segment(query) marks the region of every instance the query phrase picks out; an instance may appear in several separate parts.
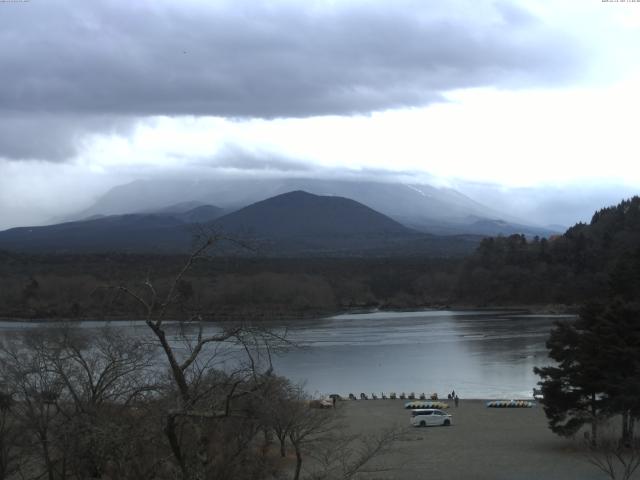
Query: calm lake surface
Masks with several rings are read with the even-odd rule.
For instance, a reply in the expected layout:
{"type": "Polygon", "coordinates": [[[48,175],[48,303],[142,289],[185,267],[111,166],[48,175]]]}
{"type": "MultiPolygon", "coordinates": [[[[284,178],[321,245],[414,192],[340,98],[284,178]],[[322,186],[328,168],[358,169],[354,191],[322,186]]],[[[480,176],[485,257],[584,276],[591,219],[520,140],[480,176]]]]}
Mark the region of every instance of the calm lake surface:
{"type": "Polygon", "coordinates": [[[442,397],[453,389],[461,398],[503,398],[530,397],[538,379],[533,372],[533,367],[549,364],[545,343],[554,320],[569,319],[573,316],[542,316],[516,312],[494,311],[424,311],[420,312],[386,312],[341,315],[323,320],[299,322],[289,328],[289,337],[304,346],[276,360],[277,370],[284,375],[300,381],[307,380],[307,389],[311,392],[348,394],[392,392],[438,393],[442,397]]]}
{"type": "MultiPolygon", "coordinates": [[[[333,393],[348,394],[392,392],[438,393],[442,397],[453,389],[462,398],[507,398],[530,397],[538,378],[533,374],[533,367],[550,364],[544,344],[554,321],[573,318],[565,315],[534,315],[512,311],[440,311],[380,312],[361,314],[348,314],[322,319],[270,324],[275,329],[288,328],[288,338],[300,346],[274,358],[276,372],[298,382],[305,382],[308,392],[324,394],[333,393]]],[[[147,332],[142,322],[112,322],[113,327],[130,329],[133,335],[147,332]]],[[[18,329],[37,328],[44,324],[19,324],[0,321],[0,334],[18,329]]],[[[89,329],[103,326],[105,322],[84,322],[82,326],[89,329]]]]}

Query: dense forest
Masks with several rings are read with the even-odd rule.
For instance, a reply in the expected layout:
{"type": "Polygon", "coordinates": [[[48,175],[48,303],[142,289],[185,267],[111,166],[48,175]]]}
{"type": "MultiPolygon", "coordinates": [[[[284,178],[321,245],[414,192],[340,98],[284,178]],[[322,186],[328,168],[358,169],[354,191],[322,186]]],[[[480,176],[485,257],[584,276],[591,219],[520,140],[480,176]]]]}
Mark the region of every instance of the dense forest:
{"type": "MultiPolygon", "coordinates": [[[[267,317],[313,315],[355,308],[401,308],[457,306],[575,305],[607,294],[614,282],[618,292],[639,283],[636,272],[640,271],[640,197],[635,197],[596,212],[589,224],[577,224],[558,237],[528,239],[522,235],[490,237],[483,240],[475,252],[466,258],[395,257],[391,258],[313,258],[211,257],[199,262],[180,283],[181,309],[205,311],[211,318],[244,317],[267,317]]],[[[169,285],[185,260],[182,256],[114,254],[88,255],[34,255],[0,252],[0,316],[8,318],[121,318],[139,314],[135,304],[117,293],[115,286],[140,284],[150,278],[158,288],[169,285]]],[[[176,317],[185,313],[175,310],[176,317]]]]}
{"type": "MultiPolygon", "coordinates": [[[[474,254],[464,262],[458,278],[455,297],[467,301],[493,304],[518,303],[551,303],[574,304],[607,296],[613,282],[620,284],[639,281],[634,274],[640,264],[640,197],[634,197],[615,206],[602,209],[594,214],[589,224],[580,223],[567,230],[563,235],[546,239],[535,238],[530,241],[519,235],[484,239],[474,254]]],[[[625,287],[617,284],[618,289],[625,287]]]]}

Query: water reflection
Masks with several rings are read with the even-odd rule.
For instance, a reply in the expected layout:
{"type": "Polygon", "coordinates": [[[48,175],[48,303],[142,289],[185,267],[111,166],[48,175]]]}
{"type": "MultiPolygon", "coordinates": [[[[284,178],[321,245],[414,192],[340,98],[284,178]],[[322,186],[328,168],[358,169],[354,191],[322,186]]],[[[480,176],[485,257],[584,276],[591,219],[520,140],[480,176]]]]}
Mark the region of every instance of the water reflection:
{"type": "MultiPolygon", "coordinates": [[[[274,363],[277,372],[299,382],[304,382],[311,392],[348,394],[349,393],[434,392],[444,395],[454,388],[462,398],[505,398],[528,397],[538,380],[531,369],[549,363],[544,343],[554,320],[572,317],[531,315],[524,311],[449,311],[377,312],[365,314],[348,314],[322,319],[266,324],[270,328],[281,331],[286,330],[289,339],[298,346],[276,357],[274,363]]],[[[111,327],[126,329],[133,335],[150,335],[143,321],[111,322],[111,327]]],[[[0,332],[4,333],[48,326],[44,323],[0,322],[0,332]]],[[[104,326],[107,322],[89,321],[81,324],[84,329],[95,329],[104,326]]],[[[206,328],[208,334],[220,328],[210,323],[206,328]]],[[[178,326],[174,325],[174,335],[178,334],[178,326]]]]}

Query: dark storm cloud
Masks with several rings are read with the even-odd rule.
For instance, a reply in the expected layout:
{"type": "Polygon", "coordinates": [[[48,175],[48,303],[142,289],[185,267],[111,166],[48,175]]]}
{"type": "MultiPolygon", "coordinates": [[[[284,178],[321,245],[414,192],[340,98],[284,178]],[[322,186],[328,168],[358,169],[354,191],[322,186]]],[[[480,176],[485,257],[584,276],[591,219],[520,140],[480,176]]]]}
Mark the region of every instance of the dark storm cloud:
{"type": "Polygon", "coordinates": [[[3,112],[0,118],[0,157],[5,157],[11,159],[44,159],[52,161],[63,161],[70,158],[76,153],[76,149],[86,135],[98,133],[103,134],[113,133],[125,135],[134,122],[131,118],[120,116],[93,114],[89,115],[70,113],[3,112]]]}
{"type": "Polygon", "coordinates": [[[520,8],[499,2],[489,15],[468,11],[464,15],[442,12],[443,4],[417,1],[324,4],[309,2],[286,3],[251,1],[215,2],[129,2],[101,0],[83,1],[48,0],[0,5],[0,58],[1,72],[0,107],[4,120],[0,125],[0,156],[15,158],[65,158],[75,149],[74,135],[101,130],[93,118],[160,115],[208,115],[245,118],[303,117],[316,115],[365,113],[380,109],[424,105],[440,99],[441,92],[454,88],[492,85],[510,87],[563,83],[579,71],[581,54],[577,45],[520,8]],[[42,143],[20,147],[11,143],[14,132],[42,132],[51,115],[60,115],[61,122],[42,143]],[[89,120],[74,122],[80,116],[89,120]]]}

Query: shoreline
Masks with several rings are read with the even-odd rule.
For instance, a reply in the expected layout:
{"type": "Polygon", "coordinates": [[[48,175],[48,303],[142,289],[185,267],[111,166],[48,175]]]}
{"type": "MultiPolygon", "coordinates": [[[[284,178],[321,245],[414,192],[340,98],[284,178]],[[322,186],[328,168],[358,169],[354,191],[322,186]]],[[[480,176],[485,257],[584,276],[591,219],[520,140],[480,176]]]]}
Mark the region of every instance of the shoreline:
{"type": "MultiPolygon", "coordinates": [[[[411,307],[405,307],[389,305],[363,308],[358,307],[313,313],[305,312],[286,312],[281,315],[274,315],[270,318],[248,314],[222,314],[220,319],[204,318],[204,323],[221,323],[239,321],[231,317],[245,317],[254,322],[282,321],[287,320],[308,320],[329,318],[341,315],[360,314],[367,314],[379,312],[400,312],[398,313],[429,311],[492,311],[509,312],[543,316],[548,315],[577,315],[579,307],[575,305],[552,304],[536,305],[507,305],[489,306],[485,305],[477,306],[466,304],[449,304],[445,305],[430,305],[411,307]]],[[[120,322],[145,320],[119,316],[98,318],[88,318],[52,317],[54,318],[4,316],[0,316],[0,321],[4,322],[27,323],[71,323],[89,321],[120,322]]],[[[180,322],[181,318],[167,318],[166,321],[180,322]]]]}
{"type": "Polygon", "coordinates": [[[375,460],[374,467],[383,467],[388,470],[366,477],[373,479],[404,480],[408,478],[438,480],[460,479],[481,480],[543,479],[548,480],[565,480],[570,477],[591,480],[603,478],[601,473],[587,461],[581,433],[575,440],[558,437],[550,431],[542,408],[486,408],[484,400],[461,399],[459,408],[451,407],[445,411],[452,416],[452,426],[414,427],[409,424],[410,410],[402,409],[400,403],[388,400],[339,402],[338,414],[342,416],[347,432],[367,439],[384,429],[396,427],[402,429],[402,437],[388,455],[375,460]]]}
{"type": "MultiPolygon", "coordinates": [[[[432,402],[437,402],[449,404],[450,402],[449,408],[454,410],[453,400],[446,399],[430,400],[431,399],[423,400],[416,399],[412,400],[406,399],[402,400],[398,398],[394,400],[389,398],[383,399],[372,399],[364,400],[358,399],[354,400],[350,400],[347,398],[343,397],[337,401],[343,403],[372,402],[370,403],[381,402],[394,402],[397,404],[403,404],[409,402],[423,402],[427,403],[432,402]]],[[[459,402],[483,402],[483,403],[495,401],[508,401],[512,400],[519,401],[527,401],[535,403],[535,407],[541,406],[539,400],[532,397],[519,397],[515,396],[513,397],[479,398],[465,397],[464,399],[459,397],[459,402]]],[[[412,409],[407,409],[405,410],[409,411],[412,409]]]]}
{"type": "MultiPolygon", "coordinates": [[[[409,307],[409,308],[391,305],[377,308],[369,311],[396,311],[401,312],[426,310],[427,311],[445,311],[449,310],[462,311],[470,310],[481,311],[522,311],[534,314],[538,314],[542,315],[547,314],[577,314],[580,308],[578,305],[566,304],[556,304],[524,305],[520,304],[514,305],[498,305],[494,306],[488,305],[456,304],[452,304],[409,307]]],[[[361,313],[366,313],[366,310],[360,310],[361,313]]],[[[344,312],[347,313],[355,313],[353,312],[344,312]]]]}

